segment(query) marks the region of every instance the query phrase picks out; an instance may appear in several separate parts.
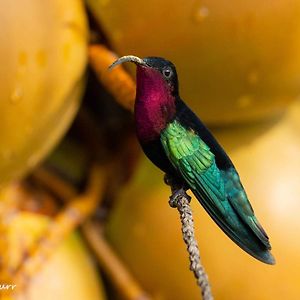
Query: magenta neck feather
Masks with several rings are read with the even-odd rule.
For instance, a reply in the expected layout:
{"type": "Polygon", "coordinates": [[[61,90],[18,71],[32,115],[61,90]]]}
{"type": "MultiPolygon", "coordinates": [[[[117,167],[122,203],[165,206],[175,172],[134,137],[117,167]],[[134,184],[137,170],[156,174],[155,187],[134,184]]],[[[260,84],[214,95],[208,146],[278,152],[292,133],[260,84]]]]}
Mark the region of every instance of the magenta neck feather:
{"type": "Polygon", "coordinates": [[[137,135],[140,141],[144,143],[154,140],[159,137],[160,133],[166,126],[168,122],[174,118],[176,112],[175,99],[171,92],[172,92],[170,87],[164,79],[159,71],[151,68],[146,68],[139,66],[137,68],[137,89],[135,107],[135,116],[137,135]]]}

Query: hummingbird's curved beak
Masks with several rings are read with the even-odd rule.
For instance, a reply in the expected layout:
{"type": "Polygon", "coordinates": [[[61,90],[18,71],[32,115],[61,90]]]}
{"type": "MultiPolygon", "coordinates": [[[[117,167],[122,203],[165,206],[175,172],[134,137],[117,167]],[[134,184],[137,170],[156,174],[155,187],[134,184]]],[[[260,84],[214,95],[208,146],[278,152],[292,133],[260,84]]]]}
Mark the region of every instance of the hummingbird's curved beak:
{"type": "Polygon", "coordinates": [[[116,66],[123,63],[128,62],[132,62],[139,65],[146,66],[148,65],[144,62],[144,60],[136,56],[130,55],[125,56],[121,57],[114,62],[109,67],[110,70],[116,66]]]}

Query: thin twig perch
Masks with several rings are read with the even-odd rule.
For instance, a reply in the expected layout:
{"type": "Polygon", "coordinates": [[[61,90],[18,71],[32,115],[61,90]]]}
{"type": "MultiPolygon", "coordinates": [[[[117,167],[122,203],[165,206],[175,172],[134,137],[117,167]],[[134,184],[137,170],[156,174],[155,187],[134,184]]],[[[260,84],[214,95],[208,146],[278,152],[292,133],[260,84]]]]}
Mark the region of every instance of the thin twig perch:
{"type": "Polygon", "coordinates": [[[208,277],[202,264],[200,258],[200,254],[197,241],[196,242],[194,231],[194,223],[193,218],[192,211],[190,207],[190,202],[191,198],[182,187],[178,187],[166,174],[165,179],[166,184],[170,185],[172,193],[169,203],[170,206],[177,209],[179,213],[182,226],[182,233],[184,241],[187,246],[187,250],[189,254],[190,266],[190,270],[194,273],[197,283],[201,290],[203,300],[213,300],[211,289],[208,277]]]}

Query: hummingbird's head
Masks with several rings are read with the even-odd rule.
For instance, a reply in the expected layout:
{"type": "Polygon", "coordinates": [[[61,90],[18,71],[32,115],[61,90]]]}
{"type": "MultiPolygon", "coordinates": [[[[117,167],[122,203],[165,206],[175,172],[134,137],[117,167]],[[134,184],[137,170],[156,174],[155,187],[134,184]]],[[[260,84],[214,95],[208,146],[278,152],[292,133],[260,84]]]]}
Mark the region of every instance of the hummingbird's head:
{"type": "Polygon", "coordinates": [[[129,56],[124,56],[115,61],[110,67],[111,68],[115,67],[115,66],[125,62],[134,62],[137,66],[137,93],[143,94],[160,93],[163,95],[167,93],[169,95],[176,96],[178,93],[178,81],[176,69],[173,63],[163,58],[157,57],[147,57],[142,59],[138,57],[131,55],[127,55],[129,56]]]}
{"type": "Polygon", "coordinates": [[[110,68],[125,62],[132,62],[137,65],[136,86],[136,99],[134,111],[138,137],[139,137],[140,141],[151,141],[159,136],[160,133],[175,116],[176,114],[176,105],[178,97],[178,81],[175,66],[170,61],[157,57],[148,57],[143,59],[130,55],[128,56],[124,56],[115,61],[110,68]]]}

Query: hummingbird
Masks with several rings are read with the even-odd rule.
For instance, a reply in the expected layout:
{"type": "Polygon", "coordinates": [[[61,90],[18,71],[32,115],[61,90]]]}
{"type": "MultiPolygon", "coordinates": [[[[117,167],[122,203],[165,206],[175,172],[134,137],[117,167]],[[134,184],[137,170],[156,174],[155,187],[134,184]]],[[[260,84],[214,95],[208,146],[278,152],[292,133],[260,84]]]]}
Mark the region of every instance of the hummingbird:
{"type": "Polygon", "coordinates": [[[127,62],[136,63],[136,99],[134,107],[134,115],[137,138],[146,156],[160,169],[185,190],[191,190],[200,203],[214,221],[232,241],[253,257],[267,264],[275,264],[275,260],[270,251],[271,247],[268,236],[256,217],[242,184],[238,173],[229,157],[208,129],[180,97],[177,72],[173,63],[163,58],[157,57],[147,57],[142,59],[136,56],[128,55],[117,59],[109,68],[127,62]]]}

